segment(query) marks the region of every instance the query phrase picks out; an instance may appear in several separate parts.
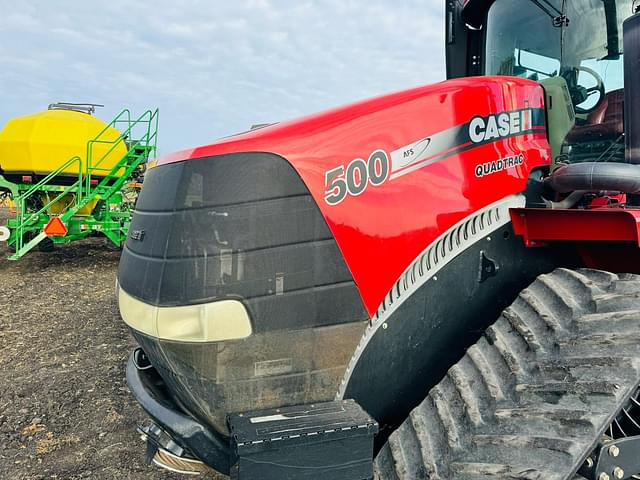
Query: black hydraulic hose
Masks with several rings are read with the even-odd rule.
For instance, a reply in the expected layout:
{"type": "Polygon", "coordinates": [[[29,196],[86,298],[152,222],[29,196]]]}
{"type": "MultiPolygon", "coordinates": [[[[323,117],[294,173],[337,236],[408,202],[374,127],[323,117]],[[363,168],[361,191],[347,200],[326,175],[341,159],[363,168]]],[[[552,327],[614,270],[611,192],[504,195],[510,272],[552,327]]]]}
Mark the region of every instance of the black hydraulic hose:
{"type": "Polygon", "coordinates": [[[584,196],[586,192],[578,190],[571,193],[564,199],[556,202],[544,199],[544,202],[548,208],[555,209],[569,209],[575,206],[584,196]]]}
{"type": "Polygon", "coordinates": [[[576,191],[585,191],[589,192],[602,191],[618,191],[624,193],[640,193],[640,165],[621,163],[585,162],[565,165],[554,171],[544,182],[557,193],[568,193],[576,191]]]}

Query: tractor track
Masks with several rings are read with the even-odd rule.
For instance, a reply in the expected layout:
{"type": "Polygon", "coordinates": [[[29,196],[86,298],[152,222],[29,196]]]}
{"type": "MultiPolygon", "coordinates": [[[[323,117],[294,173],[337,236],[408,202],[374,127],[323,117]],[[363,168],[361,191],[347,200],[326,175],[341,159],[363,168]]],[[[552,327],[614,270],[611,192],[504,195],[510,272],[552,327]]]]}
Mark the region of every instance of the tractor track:
{"type": "Polygon", "coordinates": [[[414,478],[476,480],[489,478],[543,480],[566,480],[572,478],[620,410],[636,390],[640,379],[640,275],[615,275],[599,271],[558,269],[552,273],[541,276],[516,299],[485,334],[449,372],[392,436],[376,458],[376,479],[403,479],[414,478]]]}
{"type": "MultiPolygon", "coordinates": [[[[390,439],[376,459],[377,479],[570,479],[640,380],[639,341],[640,333],[640,276],[611,274],[584,270],[574,272],[562,269],[541,277],[522,293],[486,333],[449,372],[390,439]]],[[[20,262],[0,261],[2,287],[0,291],[0,390],[0,478],[35,479],[54,478],[139,479],[182,478],[146,465],[133,427],[145,418],[124,386],[124,361],[133,343],[119,319],[112,292],[119,253],[95,238],[60,248],[51,254],[34,253],[20,262]]]]}

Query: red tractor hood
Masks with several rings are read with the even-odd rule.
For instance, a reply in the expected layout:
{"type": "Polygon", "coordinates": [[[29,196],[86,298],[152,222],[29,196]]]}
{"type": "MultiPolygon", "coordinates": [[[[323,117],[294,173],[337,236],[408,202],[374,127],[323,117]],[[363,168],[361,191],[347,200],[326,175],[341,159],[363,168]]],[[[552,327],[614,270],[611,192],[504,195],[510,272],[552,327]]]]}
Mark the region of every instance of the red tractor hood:
{"type": "Polygon", "coordinates": [[[543,90],[536,82],[510,77],[483,77],[452,80],[376,98],[293,121],[278,124],[220,140],[215,143],[176,153],[160,159],[157,165],[231,153],[250,152],[270,152],[281,156],[294,167],[310,191],[334,236],[357,285],[368,312],[373,315],[387,294],[412,261],[449,228],[475,211],[508,196],[524,191],[530,170],[550,163],[550,148],[546,138],[543,90]]]}

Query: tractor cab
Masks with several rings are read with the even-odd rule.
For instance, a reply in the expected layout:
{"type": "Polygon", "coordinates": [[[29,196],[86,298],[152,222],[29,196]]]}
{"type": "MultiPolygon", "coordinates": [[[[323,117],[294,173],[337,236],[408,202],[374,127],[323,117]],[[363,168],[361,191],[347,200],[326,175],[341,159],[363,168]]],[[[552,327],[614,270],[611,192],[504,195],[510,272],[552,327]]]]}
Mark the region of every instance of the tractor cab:
{"type": "MultiPolygon", "coordinates": [[[[453,20],[449,23],[449,76],[468,75],[493,75],[521,77],[539,82],[545,87],[550,139],[555,165],[587,161],[625,161],[624,103],[625,97],[623,24],[635,11],[640,3],[629,0],[582,0],[570,1],[548,0],[531,0],[521,1],[499,0],[492,2],[468,0],[459,20],[465,23],[464,32],[467,38],[457,39],[454,34],[459,30],[453,20]],[[467,64],[450,57],[464,55],[467,64]]],[[[449,11],[451,18],[455,18],[453,11],[449,11]]]]}

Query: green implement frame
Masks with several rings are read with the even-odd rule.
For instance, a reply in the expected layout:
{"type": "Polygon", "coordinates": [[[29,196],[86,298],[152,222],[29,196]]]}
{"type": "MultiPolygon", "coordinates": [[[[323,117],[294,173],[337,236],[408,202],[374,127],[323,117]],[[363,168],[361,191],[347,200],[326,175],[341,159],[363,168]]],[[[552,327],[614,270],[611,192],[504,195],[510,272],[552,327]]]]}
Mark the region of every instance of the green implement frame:
{"type": "Polygon", "coordinates": [[[131,184],[134,176],[145,162],[155,154],[157,146],[158,110],[145,112],[135,119],[129,110],[125,109],[117,116],[94,138],[87,143],[85,158],[75,155],[36,183],[10,182],[0,174],[0,193],[4,192],[12,200],[16,213],[14,218],[9,218],[6,225],[10,233],[7,242],[13,254],[9,256],[9,260],[17,260],[47,239],[49,244],[60,244],[84,238],[95,233],[103,234],[117,246],[121,246],[126,238],[137,191],[131,184]],[[49,236],[43,231],[53,217],[58,217],[66,227],[66,234],[49,236]],[[127,152],[116,164],[105,167],[102,163],[122,142],[127,145],[127,152]],[[62,173],[75,166],[78,172],[71,181],[62,182],[62,173]],[[95,159],[93,147],[99,144],[106,145],[106,153],[95,159]],[[120,131],[121,135],[116,139],[107,139],[110,127],[120,131]],[[96,204],[89,214],[79,214],[83,208],[96,204]]]}

